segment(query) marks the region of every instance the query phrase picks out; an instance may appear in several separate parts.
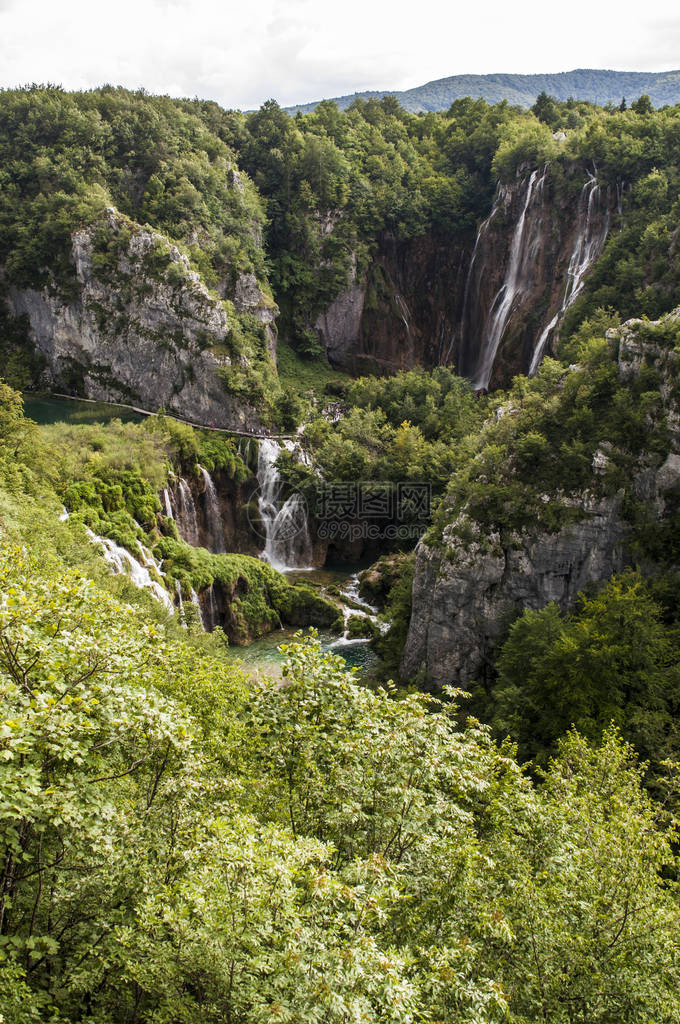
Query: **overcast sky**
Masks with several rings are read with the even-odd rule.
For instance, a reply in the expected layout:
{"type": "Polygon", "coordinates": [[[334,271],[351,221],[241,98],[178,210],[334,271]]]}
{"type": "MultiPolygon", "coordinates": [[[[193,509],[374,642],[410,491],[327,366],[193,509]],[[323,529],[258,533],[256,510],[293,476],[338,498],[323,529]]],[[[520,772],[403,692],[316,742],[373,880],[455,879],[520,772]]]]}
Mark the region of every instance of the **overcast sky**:
{"type": "Polygon", "coordinates": [[[253,108],[272,96],[285,105],[369,89],[404,89],[453,74],[501,72],[526,73],[564,71],[579,67],[660,71],[680,67],[680,11],[677,0],[622,0],[606,5],[578,0],[553,8],[544,0],[515,3],[493,0],[439,3],[432,0],[285,0],[114,0],[0,0],[0,86],[50,81],[71,89],[92,87],[106,82],[163,93],[213,99],[228,107],[253,108]]]}

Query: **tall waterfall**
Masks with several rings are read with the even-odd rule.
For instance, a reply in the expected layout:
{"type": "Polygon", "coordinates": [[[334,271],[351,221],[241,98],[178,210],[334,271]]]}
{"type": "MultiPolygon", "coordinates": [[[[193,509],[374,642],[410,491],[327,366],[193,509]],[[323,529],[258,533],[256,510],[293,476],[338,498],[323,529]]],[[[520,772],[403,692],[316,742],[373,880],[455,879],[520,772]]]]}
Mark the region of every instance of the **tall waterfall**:
{"type": "MultiPolygon", "coordinates": [[[[531,173],[526,189],[522,209],[514,230],[505,278],[493,301],[484,325],[482,342],[473,378],[473,386],[477,389],[488,387],[496,355],[516,299],[522,293],[533,258],[531,232],[527,230],[527,214],[535,195],[541,196],[547,172],[547,165],[540,174],[537,169],[531,173]]],[[[487,228],[498,207],[496,202],[492,214],[482,227],[487,228]]],[[[504,193],[499,190],[499,199],[504,197],[504,193]]]]}
{"type": "Polygon", "coordinates": [[[180,478],[178,486],[178,493],[177,522],[179,533],[186,542],[193,546],[199,546],[199,532],[195,505],[191,491],[184,478],[180,478]]]}
{"type": "Polygon", "coordinates": [[[282,447],[273,439],[265,439],[260,442],[258,457],[257,477],[260,491],[258,502],[259,513],[265,532],[265,545],[260,557],[278,570],[308,567],[312,557],[312,544],[308,526],[306,505],[301,495],[293,494],[284,503],[280,502],[282,482],[275,463],[282,447]]]}
{"type": "Polygon", "coordinates": [[[579,295],[583,287],[586,272],[601,253],[605,243],[609,228],[609,208],[601,218],[601,189],[595,177],[590,177],[584,185],[580,195],[577,216],[578,231],[567,270],[567,279],[561,307],[542,332],[534,348],[529,370],[530,375],[535,374],[542,359],[547,342],[550,335],[567,310],[579,295]]]}
{"type": "Polygon", "coordinates": [[[215,553],[225,553],[226,550],[220,505],[214,482],[206,469],[199,465],[199,469],[203,477],[205,486],[205,502],[207,523],[211,541],[211,550],[215,553]]]}

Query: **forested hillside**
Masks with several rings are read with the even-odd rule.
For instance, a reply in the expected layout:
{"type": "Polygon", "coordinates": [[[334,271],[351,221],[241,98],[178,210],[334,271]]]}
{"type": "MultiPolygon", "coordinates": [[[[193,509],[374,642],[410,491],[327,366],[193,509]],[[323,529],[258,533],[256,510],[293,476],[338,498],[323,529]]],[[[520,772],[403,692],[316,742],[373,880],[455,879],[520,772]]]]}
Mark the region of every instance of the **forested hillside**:
{"type": "Polygon", "coordinates": [[[84,94],[40,85],[0,95],[0,1024],[301,1024],[679,1024],[678,792],[680,689],[680,200],[680,106],[657,110],[647,94],[606,107],[540,93],[531,109],[461,97],[441,112],[409,113],[392,97],[317,105],[313,113],[291,117],[272,100],[251,114],[105,86],[84,94]]]}
{"type": "Polygon", "coordinates": [[[178,101],[109,89],[82,94],[35,88],[0,94],[0,141],[4,179],[0,232],[4,311],[3,345],[8,378],[19,386],[41,382],[72,393],[166,408],[200,422],[222,419],[225,426],[270,419],[278,387],[275,374],[276,335],[301,356],[355,373],[452,364],[473,378],[496,295],[512,281],[518,297],[501,328],[494,383],[507,383],[514,372],[528,370],[538,341],[551,324],[546,351],[602,305],[626,317],[643,314],[655,318],[680,304],[675,248],[679,167],[677,107],[655,111],[644,95],[625,110],[541,95],[531,111],[460,98],[445,113],[409,114],[392,99],[357,101],[345,113],[325,102],[311,115],[291,119],[272,101],[248,116],[199,101],[178,101]],[[511,250],[523,207],[539,253],[532,268],[511,268],[511,250]],[[595,177],[599,214],[591,219],[586,187],[595,177]],[[568,295],[569,268],[578,263],[578,288],[568,295]],[[529,192],[531,170],[541,171],[540,190],[529,192]],[[150,372],[160,384],[154,396],[143,385],[150,372]],[[135,379],[130,352],[148,368],[135,379]],[[480,273],[488,283],[477,293],[480,273]]]}
{"type": "MultiPolygon", "coordinates": [[[[531,106],[541,92],[545,92],[559,100],[578,99],[601,105],[619,104],[623,97],[633,98],[647,93],[656,107],[677,104],[680,99],[680,71],[650,73],[638,72],[622,72],[592,69],[579,69],[568,72],[527,75],[513,74],[456,75],[433,81],[405,91],[361,92],[332,99],[343,110],[357,100],[381,99],[386,96],[394,96],[403,108],[414,113],[446,110],[454,100],[468,97],[484,99],[488,103],[508,102],[523,107],[531,106]]],[[[314,110],[320,101],[285,108],[291,113],[308,113],[314,110]]]]}

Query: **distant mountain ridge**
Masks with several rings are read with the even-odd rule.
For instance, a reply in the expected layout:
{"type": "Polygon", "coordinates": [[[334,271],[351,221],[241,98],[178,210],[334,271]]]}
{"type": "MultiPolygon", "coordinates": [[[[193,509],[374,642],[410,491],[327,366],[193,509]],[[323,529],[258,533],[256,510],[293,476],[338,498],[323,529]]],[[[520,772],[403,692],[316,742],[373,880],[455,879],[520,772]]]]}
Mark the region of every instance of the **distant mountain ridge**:
{"type": "MultiPolygon", "coordinates": [[[[342,110],[356,99],[382,98],[393,94],[405,109],[415,113],[447,109],[454,100],[464,97],[483,98],[491,104],[506,100],[511,104],[530,107],[542,91],[560,100],[571,98],[587,100],[601,105],[620,102],[623,97],[632,100],[643,94],[648,94],[655,108],[680,103],[680,70],[664,72],[628,72],[604,70],[579,69],[568,72],[530,75],[512,74],[457,75],[433,81],[406,91],[368,91],[332,98],[342,110]]],[[[291,114],[312,112],[320,100],[284,108],[291,114]]]]}

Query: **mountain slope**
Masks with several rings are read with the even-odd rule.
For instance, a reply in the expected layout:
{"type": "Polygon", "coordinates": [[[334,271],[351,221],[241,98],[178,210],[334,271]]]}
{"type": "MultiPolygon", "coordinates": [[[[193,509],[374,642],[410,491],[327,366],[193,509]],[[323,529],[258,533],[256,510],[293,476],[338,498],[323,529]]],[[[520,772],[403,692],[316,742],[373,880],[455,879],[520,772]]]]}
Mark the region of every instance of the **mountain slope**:
{"type": "MultiPolygon", "coordinates": [[[[542,91],[560,100],[571,98],[586,100],[600,104],[619,103],[624,96],[633,99],[644,93],[649,95],[654,106],[659,107],[680,102],[680,71],[654,73],[583,69],[573,71],[551,74],[522,75],[518,74],[458,75],[433,81],[406,91],[369,91],[333,98],[339,108],[344,109],[357,99],[381,98],[387,95],[394,95],[405,109],[411,112],[437,111],[447,109],[454,100],[465,97],[483,98],[491,104],[506,100],[511,104],[530,107],[542,91]]],[[[312,112],[319,101],[285,108],[292,114],[312,112]]]]}

